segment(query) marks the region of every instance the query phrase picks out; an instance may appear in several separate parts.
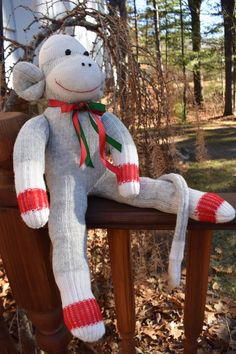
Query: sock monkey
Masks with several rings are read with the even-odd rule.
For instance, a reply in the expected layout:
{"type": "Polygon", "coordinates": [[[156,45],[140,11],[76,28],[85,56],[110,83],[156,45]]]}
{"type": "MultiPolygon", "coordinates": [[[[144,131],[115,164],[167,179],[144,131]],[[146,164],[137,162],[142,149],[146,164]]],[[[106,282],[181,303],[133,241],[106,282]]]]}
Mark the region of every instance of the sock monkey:
{"type": "Polygon", "coordinates": [[[181,176],[173,174],[163,176],[156,180],[139,176],[137,151],[131,136],[121,121],[113,114],[105,111],[105,105],[93,102],[103,95],[104,77],[99,67],[86,50],[76,39],[70,36],[58,34],[48,38],[42,46],[39,55],[39,66],[26,62],[19,62],[15,67],[13,73],[13,85],[17,94],[28,101],[38,100],[43,96],[48,99],[48,106],[43,113],[27,121],[20,131],[16,140],[13,153],[16,192],[22,218],[29,227],[36,228],[42,227],[48,222],[49,233],[53,247],[53,268],[55,279],[61,294],[65,324],[75,336],[85,341],[95,341],[102,337],[105,330],[100,310],[91,290],[90,275],[86,254],[86,230],[85,217],[88,195],[97,195],[139,207],[155,208],[164,212],[178,214],[174,239],[171,250],[169,270],[173,286],[178,285],[180,278],[180,264],[183,257],[184,239],[188,217],[198,220],[216,223],[229,221],[235,217],[235,210],[225,201],[215,194],[189,189],[181,176]],[[110,147],[113,163],[107,160],[104,153],[104,145],[107,141],[110,147]],[[50,192],[50,209],[47,195],[44,174],[46,178],[47,187],[50,192]]]}

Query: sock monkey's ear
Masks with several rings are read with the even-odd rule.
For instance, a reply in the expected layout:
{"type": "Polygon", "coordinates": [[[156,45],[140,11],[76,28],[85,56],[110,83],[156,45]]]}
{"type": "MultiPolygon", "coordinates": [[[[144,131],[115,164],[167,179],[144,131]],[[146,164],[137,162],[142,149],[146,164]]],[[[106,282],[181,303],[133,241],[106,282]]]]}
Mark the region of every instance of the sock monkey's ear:
{"type": "Polygon", "coordinates": [[[45,80],[43,72],[39,68],[33,64],[28,62],[20,62],[15,65],[13,72],[13,87],[17,94],[24,99],[28,101],[32,101],[37,100],[43,96],[45,85],[45,80]]]}

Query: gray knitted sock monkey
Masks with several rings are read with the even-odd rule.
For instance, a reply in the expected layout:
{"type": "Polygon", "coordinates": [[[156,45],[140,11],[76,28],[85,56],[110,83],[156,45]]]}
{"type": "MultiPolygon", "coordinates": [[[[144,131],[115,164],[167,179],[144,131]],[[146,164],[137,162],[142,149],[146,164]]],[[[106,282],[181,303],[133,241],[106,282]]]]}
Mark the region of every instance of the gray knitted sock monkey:
{"type": "Polygon", "coordinates": [[[17,138],[14,148],[14,161],[15,183],[19,206],[23,220],[32,228],[42,227],[48,222],[50,236],[53,246],[53,267],[55,278],[61,294],[65,323],[74,335],[85,341],[97,341],[104,333],[104,326],[99,307],[91,291],[90,277],[86,254],[86,233],[85,216],[88,194],[95,194],[140,207],[152,207],[169,213],[178,213],[176,228],[170,256],[169,272],[172,286],[178,285],[180,278],[180,266],[183,256],[186,226],[188,217],[201,221],[224,222],[234,219],[235,211],[228,203],[216,195],[189,189],[182,177],[174,174],[167,175],[157,180],[146,178],[139,178],[137,151],[129,132],[118,118],[105,110],[105,106],[92,102],[102,96],[104,78],[97,64],[91,59],[83,46],[75,38],[65,35],[54,35],[45,41],[39,53],[39,68],[30,63],[20,62],[14,67],[13,82],[15,91],[26,100],[36,100],[44,96],[49,100],[49,106],[43,114],[29,120],[22,128],[17,138]],[[107,161],[104,154],[104,145],[106,141],[110,146],[114,165],[107,161]],[[50,214],[44,178],[44,173],[50,193],[50,214]]]}

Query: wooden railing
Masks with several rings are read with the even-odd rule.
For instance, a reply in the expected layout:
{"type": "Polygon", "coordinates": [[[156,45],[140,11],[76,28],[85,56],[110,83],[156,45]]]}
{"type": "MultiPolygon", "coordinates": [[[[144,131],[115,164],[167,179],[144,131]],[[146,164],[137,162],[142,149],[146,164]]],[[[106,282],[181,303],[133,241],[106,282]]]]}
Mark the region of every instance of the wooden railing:
{"type": "MultiPolygon", "coordinates": [[[[48,235],[47,228],[36,230],[28,228],[21,220],[17,206],[13,182],[12,163],[11,164],[12,145],[17,131],[26,117],[21,114],[3,114],[0,118],[0,251],[14,296],[18,305],[27,310],[29,317],[35,326],[38,346],[49,354],[60,354],[67,353],[67,345],[70,339],[70,335],[64,325],[62,315],[60,297],[53,277],[50,258],[50,241],[48,235]],[[14,126],[17,122],[18,127],[10,131],[9,127],[14,126]]],[[[129,230],[140,229],[171,230],[175,228],[176,217],[153,209],[136,208],[105,199],[93,197],[89,199],[86,221],[89,228],[102,228],[108,230],[108,236],[118,329],[121,339],[121,346],[122,354],[134,354],[135,316],[134,293],[132,269],[132,257],[130,251],[130,239],[129,230]]],[[[208,272],[211,248],[212,230],[236,229],[236,220],[226,224],[213,225],[189,220],[188,229],[187,266],[184,313],[184,331],[185,335],[184,354],[197,354],[197,340],[202,330],[208,282],[208,272]]],[[[223,194],[224,198],[236,207],[236,194],[223,194]]]]}

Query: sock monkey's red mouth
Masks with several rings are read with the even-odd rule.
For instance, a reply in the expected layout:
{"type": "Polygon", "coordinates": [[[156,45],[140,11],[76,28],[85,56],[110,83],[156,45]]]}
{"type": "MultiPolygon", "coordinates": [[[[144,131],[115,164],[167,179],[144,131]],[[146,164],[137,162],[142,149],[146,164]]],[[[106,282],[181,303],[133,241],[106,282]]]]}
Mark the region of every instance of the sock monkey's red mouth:
{"type": "Polygon", "coordinates": [[[77,90],[72,90],[67,88],[62,85],[55,79],[56,84],[65,90],[70,92],[79,93],[90,93],[98,89],[101,85],[102,84],[100,84],[94,88],[90,90],[81,91],[77,90]]]}

